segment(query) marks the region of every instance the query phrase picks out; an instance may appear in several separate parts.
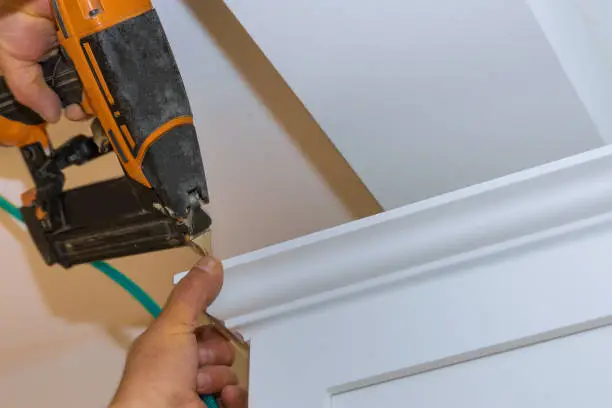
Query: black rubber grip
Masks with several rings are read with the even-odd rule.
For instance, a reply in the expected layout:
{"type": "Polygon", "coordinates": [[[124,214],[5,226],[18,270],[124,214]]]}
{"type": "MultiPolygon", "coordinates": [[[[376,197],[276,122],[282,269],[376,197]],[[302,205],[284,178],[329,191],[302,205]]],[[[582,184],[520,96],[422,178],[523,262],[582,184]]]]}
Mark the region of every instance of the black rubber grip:
{"type": "MultiPolygon", "coordinates": [[[[40,62],[43,70],[45,81],[59,96],[63,106],[65,107],[72,104],[82,104],[83,88],[77,73],[73,65],[63,52],[57,52],[56,54],[40,62]]],[[[17,121],[30,125],[39,125],[44,123],[44,120],[34,111],[18,102],[13,95],[6,82],[4,77],[0,77],[0,115],[10,120],[17,121]]]]}

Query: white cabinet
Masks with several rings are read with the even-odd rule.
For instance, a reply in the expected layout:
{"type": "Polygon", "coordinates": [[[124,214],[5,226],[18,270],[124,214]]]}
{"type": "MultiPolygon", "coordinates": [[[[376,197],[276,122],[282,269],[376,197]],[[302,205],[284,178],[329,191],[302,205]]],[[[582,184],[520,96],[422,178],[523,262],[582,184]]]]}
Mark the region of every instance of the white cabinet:
{"type": "Polygon", "coordinates": [[[288,242],[226,261],[226,285],[212,312],[245,332],[252,341],[251,372],[251,408],[318,407],[348,408],[418,406],[433,408],[450,406],[493,407],[603,407],[612,404],[612,192],[612,148],[606,147],[288,242]]]}

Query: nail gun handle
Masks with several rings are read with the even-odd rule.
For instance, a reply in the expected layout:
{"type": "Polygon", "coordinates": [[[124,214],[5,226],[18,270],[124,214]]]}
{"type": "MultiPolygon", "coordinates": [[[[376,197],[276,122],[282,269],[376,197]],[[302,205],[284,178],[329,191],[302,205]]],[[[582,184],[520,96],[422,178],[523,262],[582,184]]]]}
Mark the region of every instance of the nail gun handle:
{"type": "MultiPolygon", "coordinates": [[[[73,104],[81,104],[83,96],[83,88],[75,68],[62,52],[57,52],[56,54],[40,62],[42,68],[45,81],[49,87],[57,93],[64,107],[73,104]]],[[[34,111],[17,101],[8,86],[4,77],[0,77],[0,116],[12,121],[20,122],[26,125],[41,125],[45,123],[44,119],[34,111]]]]}

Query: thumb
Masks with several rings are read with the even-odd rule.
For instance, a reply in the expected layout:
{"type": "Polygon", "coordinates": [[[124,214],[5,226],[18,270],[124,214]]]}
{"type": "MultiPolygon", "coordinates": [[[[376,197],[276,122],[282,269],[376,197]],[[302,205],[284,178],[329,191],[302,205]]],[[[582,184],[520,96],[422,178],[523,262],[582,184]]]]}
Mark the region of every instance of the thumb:
{"type": "Polygon", "coordinates": [[[161,314],[159,319],[163,324],[173,326],[190,326],[195,327],[199,314],[207,308],[217,297],[221,290],[223,282],[223,272],[222,263],[211,257],[203,257],[177,285],[172,292],[161,314]]]}
{"type": "Polygon", "coordinates": [[[61,118],[61,103],[59,98],[55,92],[49,88],[44,81],[42,67],[37,63],[18,60],[11,57],[5,57],[1,62],[2,69],[8,86],[16,99],[22,104],[35,111],[49,123],[55,123],[61,118]]]}

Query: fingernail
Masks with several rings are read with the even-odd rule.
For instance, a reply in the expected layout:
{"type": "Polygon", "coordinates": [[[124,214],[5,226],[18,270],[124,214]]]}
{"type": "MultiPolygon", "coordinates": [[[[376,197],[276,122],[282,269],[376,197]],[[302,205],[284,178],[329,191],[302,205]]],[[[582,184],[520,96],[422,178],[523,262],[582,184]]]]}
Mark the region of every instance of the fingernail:
{"type": "Polygon", "coordinates": [[[195,266],[195,267],[204,271],[210,274],[215,274],[219,271],[217,267],[218,263],[214,258],[210,257],[201,258],[195,266]]]}
{"type": "Polygon", "coordinates": [[[215,355],[214,351],[212,349],[208,348],[202,348],[200,352],[200,363],[203,365],[209,364],[214,361],[215,355]]]}
{"type": "Polygon", "coordinates": [[[203,389],[205,390],[210,388],[211,384],[211,376],[205,373],[198,373],[197,378],[197,388],[201,390],[203,389]]]}
{"type": "Polygon", "coordinates": [[[244,342],[245,341],[244,337],[239,331],[234,329],[235,330],[231,330],[234,335],[242,341],[244,342]]]}

